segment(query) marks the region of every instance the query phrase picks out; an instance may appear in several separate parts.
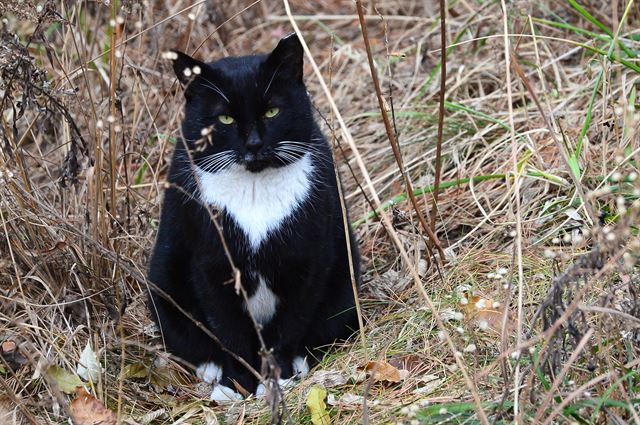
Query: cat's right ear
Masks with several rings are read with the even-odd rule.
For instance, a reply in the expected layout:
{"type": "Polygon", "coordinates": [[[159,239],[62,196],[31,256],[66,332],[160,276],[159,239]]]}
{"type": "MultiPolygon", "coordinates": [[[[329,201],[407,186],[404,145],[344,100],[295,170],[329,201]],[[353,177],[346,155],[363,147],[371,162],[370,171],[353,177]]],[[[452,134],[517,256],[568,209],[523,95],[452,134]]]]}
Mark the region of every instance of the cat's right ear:
{"type": "Polygon", "coordinates": [[[197,76],[204,72],[207,67],[207,65],[202,62],[197,60],[186,54],[175,50],[171,50],[163,53],[163,58],[167,59],[172,61],[174,71],[176,76],[183,86],[187,86],[194,81],[197,76]]]}

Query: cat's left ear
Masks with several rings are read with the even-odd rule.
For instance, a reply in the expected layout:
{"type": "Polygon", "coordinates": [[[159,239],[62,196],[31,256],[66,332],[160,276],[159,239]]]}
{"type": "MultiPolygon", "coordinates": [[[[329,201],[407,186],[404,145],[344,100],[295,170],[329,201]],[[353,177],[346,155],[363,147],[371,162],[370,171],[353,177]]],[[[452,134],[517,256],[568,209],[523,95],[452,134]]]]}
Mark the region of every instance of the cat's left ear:
{"type": "Polygon", "coordinates": [[[196,76],[201,74],[207,67],[203,62],[199,61],[184,53],[175,50],[171,50],[164,53],[163,57],[172,61],[174,71],[177,77],[183,85],[186,85],[192,81],[196,76]]]}
{"type": "Polygon", "coordinates": [[[290,33],[281,39],[276,47],[270,54],[266,62],[267,67],[277,74],[278,77],[284,77],[288,79],[294,79],[295,81],[302,82],[303,70],[303,49],[299,39],[295,33],[290,33]]]}

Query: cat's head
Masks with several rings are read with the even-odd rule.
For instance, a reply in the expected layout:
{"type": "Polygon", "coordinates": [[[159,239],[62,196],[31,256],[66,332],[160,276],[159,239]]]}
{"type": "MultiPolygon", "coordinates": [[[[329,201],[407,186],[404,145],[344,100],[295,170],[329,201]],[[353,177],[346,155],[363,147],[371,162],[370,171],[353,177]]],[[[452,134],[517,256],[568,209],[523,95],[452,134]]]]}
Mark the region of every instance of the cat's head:
{"type": "Polygon", "coordinates": [[[262,55],[228,57],[208,64],[176,51],[169,52],[166,56],[173,60],[173,68],[183,87],[186,100],[185,117],[182,126],[182,136],[197,166],[204,171],[217,172],[232,166],[242,166],[253,172],[258,172],[270,167],[280,167],[296,161],[313,150],[313,145],[318,142],[312,136],[314,125],[310,102],[303,80],[303,50],[297,35],[291,34],[282,39],[271,53],[262,55]]]}

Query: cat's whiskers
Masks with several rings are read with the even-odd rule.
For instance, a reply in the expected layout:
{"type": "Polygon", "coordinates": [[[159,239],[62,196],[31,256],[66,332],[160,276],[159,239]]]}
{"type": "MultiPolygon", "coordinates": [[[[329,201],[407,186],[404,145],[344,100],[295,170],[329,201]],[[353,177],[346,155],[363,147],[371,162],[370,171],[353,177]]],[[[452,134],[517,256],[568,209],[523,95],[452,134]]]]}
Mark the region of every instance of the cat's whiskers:
{"type": "Polygon", "coordinates": [[[200,75],[199,78],[203,80],[209,84],[202,84],[202,86],[206,87],[211,89],[218,94],[228,103],[230,103],[230,101],[227,96],[223,93],[221,89],[211,81],[200,75]]]}
{"type": "Polygon", "coordinates": [[[237,158],[235,156],[231,156],[231,157],[225,159],[221,161],[216,163],[212,166],[207,167],[209,168],[204,169],[202,170],[210,173],[214,173],[225,170],[226,169],[237,162],[238,162],[237,158]]]}
{"type": "Polygon", "coordinates": [[[234,151],[228,150],[213,154],[203,158],[199,159],[196,164],[201,170],[212,173],[217,172],[223,170],[227,168],[231,165],[237,162],[237,157],[234,151]]]}
{"type": "Polygon", "coordinates": [[[283,165],[287,165],[291,164],[300,158],[296,157],[286,152],[282,151],[274,151],[275,156],[279,159],[280,159],[283,164],[283,165]]]}
{"type": "Polygon", "coordinates": [[[321,158],[321,152],[318,150],[308,149],[293,145],[287,145],[283,146],[278,146],[273,150],[280,152],[285,152],[298,158],[300,158],[307,154],[317,159],[321,158]]]}

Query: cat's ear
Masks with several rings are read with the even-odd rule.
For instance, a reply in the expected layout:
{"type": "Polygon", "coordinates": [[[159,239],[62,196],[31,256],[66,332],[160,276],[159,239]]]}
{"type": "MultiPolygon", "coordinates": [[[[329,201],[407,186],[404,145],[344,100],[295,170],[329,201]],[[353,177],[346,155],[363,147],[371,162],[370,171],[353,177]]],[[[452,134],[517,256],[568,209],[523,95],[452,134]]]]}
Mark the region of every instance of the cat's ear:
{"type": "Polygon", "coordinates": [[[273,71],[279,77],[283,77],[287,79],[294,79],[295,81],[302,82],[303,70],[303,49],[299,39],[295,33],[290,33],[281,39],[276,47],[270,54],[266,62],[267,68],[273,71]]]}
{"type": "Polygon", "coordinates": [[[177,77],[182,84],[185,85],[189,84],[193,79],[202,73],[208,67],[203,62],[199,61],[184,53],[174,50],[164,52],[163,57],[172,61],[174,71],[177,77]]]}

